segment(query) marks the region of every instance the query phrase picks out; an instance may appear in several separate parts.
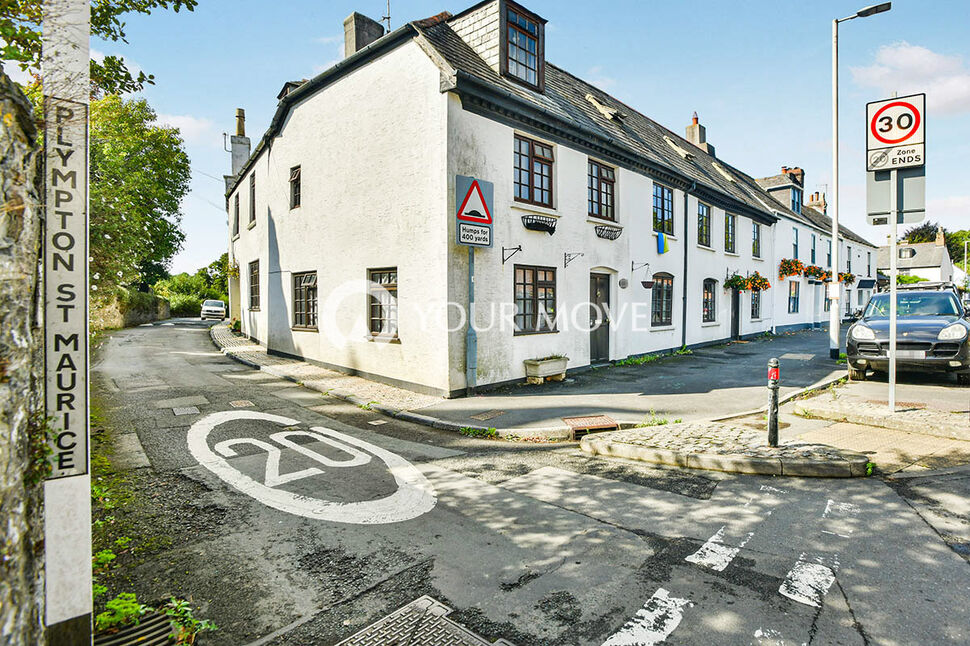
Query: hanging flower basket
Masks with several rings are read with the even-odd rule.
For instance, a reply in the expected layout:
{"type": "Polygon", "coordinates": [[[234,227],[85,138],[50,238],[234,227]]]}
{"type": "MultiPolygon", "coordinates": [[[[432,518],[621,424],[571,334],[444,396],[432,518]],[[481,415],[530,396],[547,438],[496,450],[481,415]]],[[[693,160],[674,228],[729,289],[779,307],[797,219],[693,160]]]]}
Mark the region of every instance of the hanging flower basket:
{"type": "Polygon", "coordinates": [[[839,281],[844,283],[846,286],[850,286],[855,283],[856,279],[853,273],[845,272],[839,272],[839,281]]]}
{"type": "Polygon", "coordinates": [[[239,277],[239,266],[237,262],[233,262],[228,264],[227,271],[227,277],[235,279],[239,277]]]}
{"type": "Polygon", "coordinates": [[[813,265],[806,265],[803,270],[803,275],[814,280],[823,282],[831,277],[828,271],[819,266],[813,265]]]}
{"type": "Polygon", "coordinates": [[[736,273],[725,280],[723,284],[725,290],[730,289],[736,289],[740,291],[744,291],[749,287],[747,278],[736,273]]]}
{"type": "Polygon", "coordinates": [[[756,270],[752,275],[747,278],[747,287],[752,290],[759,291],[770,289],[771,285],[767,278],[761,275],[756,270]]]}
{"type": "Polygon", "coordinates": [[[780,261],[779,268],[779,279],[784,279],[789,276],[796,276],[801,274],[806,266],[798,259],[789,259],[785,258],[780,261]]]}

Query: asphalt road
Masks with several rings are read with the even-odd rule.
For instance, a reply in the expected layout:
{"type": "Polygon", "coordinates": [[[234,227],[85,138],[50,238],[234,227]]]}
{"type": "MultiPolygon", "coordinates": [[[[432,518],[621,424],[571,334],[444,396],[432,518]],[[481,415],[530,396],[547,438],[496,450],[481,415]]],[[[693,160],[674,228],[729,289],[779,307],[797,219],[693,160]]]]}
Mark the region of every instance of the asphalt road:
{"type": "MultiPolygon", "coordinates": [[[[451,618],[490,639],[504,638],[520,646],[669,644],[970,644],[970,565],[919,513],[920,506],[946,505],[947,495],[966,498],[965,480],[941,475],[942,488],[929,476],[906,487],[875,479],[829,480],[746,477],[651,467],[633,462],[588,458],[574,444],[524,445],[472,439],[387,418],[232,362],[212,347],[204,322],[180,320],[113,333],[97,353],[93,394],[115,439],[117,461],[137,465],[141,446],[150,465],[130,472],[140,501],[134,509],[135,543],[144,546],[126,574],[141,600],[173,593],[192,598],[202,615],[221,626],[204,644],[334,644],[425,593],[455,609],[451,618]]],[[[969,519],[958,515],[951,521],[965,528],[969,519]]]]}

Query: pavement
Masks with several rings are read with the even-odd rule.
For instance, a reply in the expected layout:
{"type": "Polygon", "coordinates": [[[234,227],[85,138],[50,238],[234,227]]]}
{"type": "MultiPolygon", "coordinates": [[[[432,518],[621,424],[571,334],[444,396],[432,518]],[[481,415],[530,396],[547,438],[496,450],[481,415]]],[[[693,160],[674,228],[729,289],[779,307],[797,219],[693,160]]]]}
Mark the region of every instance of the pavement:
{"type": "Polygon", "coordinates": [[[686,470],[619,459],[593,460],[574,443],[524,444],[475,439],[384,415],[232,361],[211,346],[206,323],[176,320],[112,333],[94,355],[92,396],[101,421],[96,433],[112,444],[133,497],[97,519],[105,531],[123,532],[131,541],[103,578],[110,595],[131,590],[146,602],[172,593],[192,599],[196,616],[214,620],[221,630],[204,636],[207,646],[335,644],[426,595],[451,610],[447,619],[490,641],[503,638],[518,646],[583,646],[645,643],[710,644],[970,644],[970,565],[965,554],[970,523],[965,475],[924,473],[918,480],[778,478],[686,470]]]}
{"type": "Polygon", "coordinates": [[[573,429],[562,418],[606,415],[623,429],[657,418],[690,421],[734,415],[760,407],[767,399],[766,378],[768,358],[779,358],[783,378],[779,392],[782,399],[795,395],[809,387],[826,384],[844,375],[845,368],[828,358],[828,334],[823,330],[809,330],[696,349],[689,355],[670,355],[644,365],[608,366],[569,374],[564,382],[549,382],[537,386],[522,384],[501,387],[470,397],[449,399],[427,396],[336,372],[302,361],[271,355],[262,347],[242,337],[232,335],[224,324],[211,328],[212,340],[223,352],[251,366],[300,383],[312,389],[409,420],[448,430],[466,428],[495,429],[499,436],[510,438],[556,440],[573,439],[573,429]]]}
{"type": "Polygon", "coordinates": [[[794,426],[786,434],[798,441],[823,443],[834,447],[868,454],[880,473],[889,474],[926,471],[970,464],[970,388],[954,385],[947,376],[910,373],[901,373],[896,386],[896,411],[890,411],[888,404],[888,384],[884,379],[846,383],[810,398],[796,400],[782,407],[782,418],[794,426]]]}

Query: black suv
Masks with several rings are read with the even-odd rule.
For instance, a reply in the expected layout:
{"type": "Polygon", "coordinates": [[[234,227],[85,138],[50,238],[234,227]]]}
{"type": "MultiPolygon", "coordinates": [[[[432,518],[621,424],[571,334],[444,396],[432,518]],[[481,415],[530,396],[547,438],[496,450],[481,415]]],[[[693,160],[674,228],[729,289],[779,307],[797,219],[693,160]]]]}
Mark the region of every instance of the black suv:
{"type": "MultiPolygon", "coordinates": [[[[907,371],[943,371],[956,373],[958,383],[970,386],[970,310],[965,309],[954,291],[927,289],[907,289],[897,291],[897,369],[907,371]]],[[[846,342],[849,379],[865,380],[867,369],[884,372],[888,371],[890,293],[884,292],[872,296],[859,319],[848,329],[846,342]]]]}

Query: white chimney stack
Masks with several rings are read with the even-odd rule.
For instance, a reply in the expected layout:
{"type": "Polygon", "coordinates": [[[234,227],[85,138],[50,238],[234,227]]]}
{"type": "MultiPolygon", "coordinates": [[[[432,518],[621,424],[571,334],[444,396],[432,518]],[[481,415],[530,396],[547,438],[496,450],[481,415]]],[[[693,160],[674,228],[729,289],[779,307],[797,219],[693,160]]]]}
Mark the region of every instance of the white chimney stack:
{"type": "Polygon", "coordinates": [[[250,158],[251,150],[251,143],[249,138],[245,134],[245,111],[241,108],[237,108],[236,113],[236,134],[230,137],[231,161],[232,176],[236,177],[250,158]]]}

